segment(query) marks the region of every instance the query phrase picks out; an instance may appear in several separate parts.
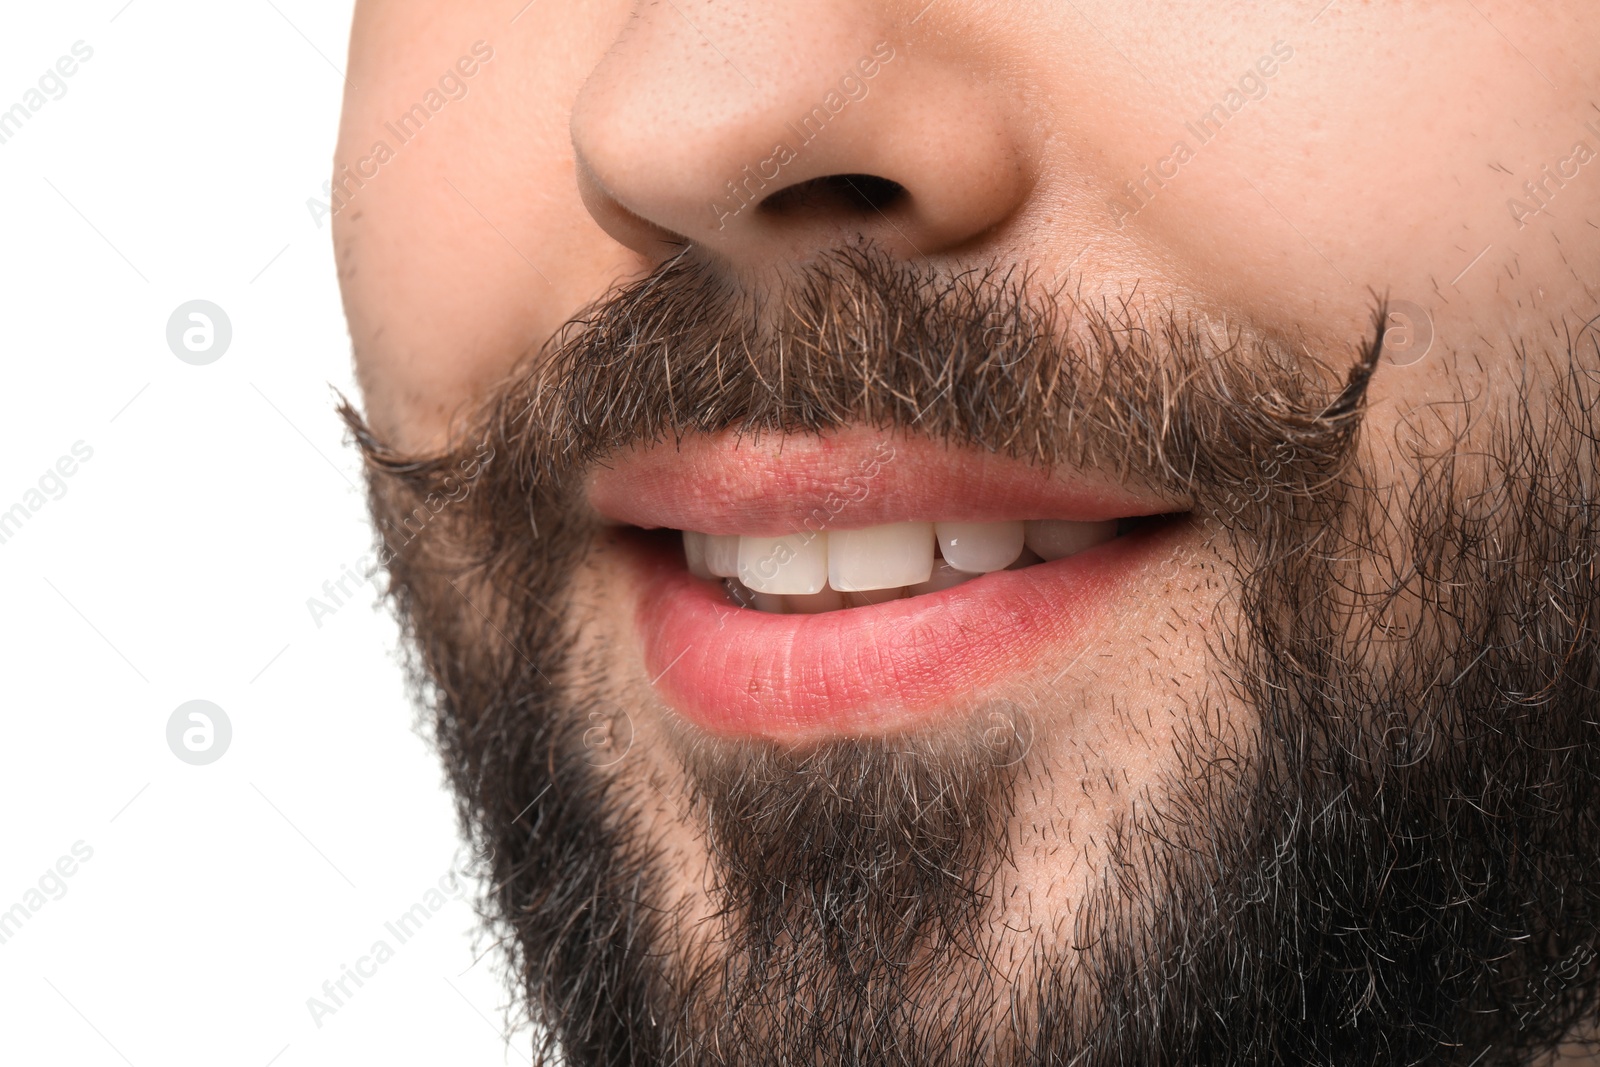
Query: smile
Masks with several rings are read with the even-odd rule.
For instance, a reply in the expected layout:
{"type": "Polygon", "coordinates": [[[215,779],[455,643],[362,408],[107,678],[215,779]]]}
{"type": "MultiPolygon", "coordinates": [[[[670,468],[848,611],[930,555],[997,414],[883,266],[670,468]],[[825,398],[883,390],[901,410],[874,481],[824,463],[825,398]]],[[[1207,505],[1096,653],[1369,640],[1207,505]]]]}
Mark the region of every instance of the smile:
{"type": "Polygon", "coordinates": [[[1092,522],[1048,521],[904,522],[852,530],[810,531],[773,538],[682,532],[686,568],[699,579],[722,579],[731,603],[773,614],[812,614],[861,607],[943,591],[990,572],[1018,569],[1075,555],[1112,539],[1136,525],[1136,520],[1092,522]]]}
{"type": "Polygon", "coordinates": [[[827,438],[787,438],[762,442],[702,438],[630,452],[591,476],[588,502],[613,528],[609,536],[629,571],[634,627],[649,683],[664,704],[694,726],[717,735],[792,741],[886,732],[921,725],[982,698],[986,691],[1054,662],[1072,661],[1075,649],[1103,639],[1114,608],[1189,529],[1181,502],[1138,493],[1110,482],[1048,474],[1003,457],[853,430],[827,438]]]}

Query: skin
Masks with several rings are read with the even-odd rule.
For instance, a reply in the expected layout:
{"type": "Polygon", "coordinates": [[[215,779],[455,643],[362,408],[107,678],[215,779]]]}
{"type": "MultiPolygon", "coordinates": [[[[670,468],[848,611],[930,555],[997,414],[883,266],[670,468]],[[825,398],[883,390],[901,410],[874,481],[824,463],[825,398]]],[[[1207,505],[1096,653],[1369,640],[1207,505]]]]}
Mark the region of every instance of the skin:
{"type": "MultiPolygon", "coordinates": [[[[1409,305],[1392,341],[1433,333],[1426,354],[1373,379],[1368,422],[1377,468],[1400,421],[1465,390],[1513,388],[1500,374],[1511,341],[1543,342],[1553,322],[1583,323],[1600,311],[1600,162],[1573,159],[1578,140],[1598,149],[1600,9],[1578,1],[1543,6],[1536,20],[1509,4],[1304,2],[1291,5],[809,1],[542,4],[368,0],[357,7],[334,184],[352,190],[333,219],[339,269],[368,422],[401,450],[440,448],[472,403],[588,303],[691,245],[728,278],[758,293],[788,264],[860,239],[945,268],[1019,262],[1091,299],[1142,296],[1285,337],[1341,361],[1369,331],[1375,292],[1409,305]],[[882,40],[895,56],[762,194],[831,174],[874,175],[901,183],[909,195],[880,211],[843,198],[820,198],[718,219],[726,183],[772,156],[774,142],[882,40]],[[387,128],[481,40],[494,52],[412,140],[401,145],[387,128]],[[1293,53],[1204,145],[1185,125],[1219,101],[1281,41],[1293,53]],[[1179,140],[1193,155],[1134,201],[1123,185],[1171,156],[1179,140]],[[1569,174],[1541,212],[1522,186],[1546,166],[1569,174]],[[357,189],[345,178],[382,140],[395,152],[357,189]]],[[[1104,671],[1073,674],[1048,694],[1039,679],[1014,678],[991,695],[1029,702],[1046,695],[1064,706],[1171,706],[1174,689],[1205,674],[1205,622],[1219,591],[1182,553],[1131,588],[1085,654],[1136,646],[1104,671]]],[[[1142,731],[1116,715],[1083,722],[1061,711],[1042,724],[1059,768],[1083,745],[1135,784],[1154,782],[1168,741],[1159,717],[1142,731]]],[[[1017,925],[1069,906],[1080,873],[1048,847],[1019,838],[1017,925]]],[[[1106,810],[1074,771],[1030,802],[1090,832],[1106,810]]],[[[683,858],[677,893],[696,896],[697,846],[669,806],[653,813],[655,833],[683,858]]],[[[626,579],[601,548],[576,595],[591,605],[615,604],[626,579]]],[[[612,634],[629,687],[645,685],[632,632],[618,621],[612,634]]],[[[642,717],[639,749],[653,753],[657,723],[642,717]]]]}
{"type": "MultiPolygon", "coordinates": [[[[358,371],[375,427],[409,447],[441,442],[452,415],[583,306],[619,281],[638,277],[692,239],[744,278],[860,231],[908,254],[965,261],[1024,260],[1052,273],[1071,263],[1089,294],[1143,290],[1342,348],[1365,330],[1375,289],[1418,304],[1432,316],[1441,352],[1593,307],[1600,275],[1591,235],[1600,186],[1589,166],[1521,229],[1505,206],[1542,167],[1568,157],[1598,94],[1592,52],[1600,17],[1584,3],[1557,4],[1532,21],[1480,4],[1333,5],[1312,23],[1317,6],[1042,4],[1029,11],[944,0],[909,26],[921,4],[710,4],[534,6],[509,25],[515,4],[391,2],[358,4],[337,165],[355,167],[385,130],[479,39],[494,47],[494,59],[334,217],[334,231],[358,371]],[[780,181],[869,172],[903,182],[913,206],[889,215],[833,208],[769,219],[744,211],[719,232],[709,205],[743,166],[767,159],[783,123],[817,105],[839,75],[886,38],[899,54],[780,181]],[[1183,124],[1221,98],[1280,39],[1295,53],[1211,143],[1200,146],[1183,124]],[[1183,138],[1196,157],[1121,229],[1106,202],[1183,138]]],[[[1414,404],[1438,381],[1435,360],[1377,382],[1374,400],[1414,404]]]]}

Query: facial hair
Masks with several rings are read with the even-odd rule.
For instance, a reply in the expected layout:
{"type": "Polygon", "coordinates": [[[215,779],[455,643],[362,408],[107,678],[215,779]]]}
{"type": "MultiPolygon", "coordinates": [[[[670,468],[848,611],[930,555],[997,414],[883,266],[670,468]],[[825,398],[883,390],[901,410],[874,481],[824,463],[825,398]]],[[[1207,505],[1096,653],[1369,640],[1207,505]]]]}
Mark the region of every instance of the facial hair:
{"type": "Polygon", "coordinates": [[[1569,337],[1555,355],[1508,348],[1529,386],[1457,403],[1447,445],[1399,441],[1400,469],[1381,474],[1361,436],[1367,387],[1381,360],[1381,306],[1373,340],[1345,360],[1313,360],[1294,338],[1210,326],[1175,310],[1086,305],[1013,268],[948,275],[867,252],[841,253],[800,269],[763,301],[684,256],[596,305],[498,387],[439,455],[399,455],[344,411],[368,463],[371,502],[418,689],[488,887],[479,906],[543,1035],[535,1053],[577,1064],[1508,1064],[1529,1062],[1595,1011],[1600,880],[1596,795],[1600,511],[1594,497],[1600,354],[1569,337]],[[688,740],[673,751],[689,785],[677,814],[704,842],[719,930],[708,938],[662,906],[664,857],[639,818],[639,782],[593,758],[592,732],[627,728],[602,650],[585,646],[571,582],[600,534],[578,501],[585,472],[625,448],[703,433],[814,434],[863,425],[1003,454],[1049,469],[1074,465],[1186,500],[1228,584],[1214,625],[1212,679],[1193,699],[1175,753],[1182,772],[1119,816],[1068,945],[1034,944],[1028,982],[998,982],[985,908],[1010,862],[1006,832],[1020,785],[1050,770],[1031,758],[1026,710],[998,708],[999,736],[969,725],[909,736],[790,746],[688,740]],[[1254,709],[1248,729],[1223,726],[1226,699],[1254,709]]]}

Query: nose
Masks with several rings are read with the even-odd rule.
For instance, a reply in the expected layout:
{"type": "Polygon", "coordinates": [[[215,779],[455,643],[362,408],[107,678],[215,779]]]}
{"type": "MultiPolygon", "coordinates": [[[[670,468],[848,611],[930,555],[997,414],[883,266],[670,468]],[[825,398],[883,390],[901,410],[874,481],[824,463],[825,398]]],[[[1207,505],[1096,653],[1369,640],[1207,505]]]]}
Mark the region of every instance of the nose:
{"type": "Polygon", "coordinates": [[[918,19],[915,5],[838,0],[772,0],[731,6],[706,0],[637,5],[633,18],[581,88],[570,119],[580,189],[589,212],[612,237],[656,264],[691,243],[742,268],[807,257],[832,247],[868,239],[900,256],[929,256],[966,246],[1003,225],[1026,199],[1033,177],[1025,129],[998,65],[991,71],[968,40],[954,47],[932,13],[918,19]]]}

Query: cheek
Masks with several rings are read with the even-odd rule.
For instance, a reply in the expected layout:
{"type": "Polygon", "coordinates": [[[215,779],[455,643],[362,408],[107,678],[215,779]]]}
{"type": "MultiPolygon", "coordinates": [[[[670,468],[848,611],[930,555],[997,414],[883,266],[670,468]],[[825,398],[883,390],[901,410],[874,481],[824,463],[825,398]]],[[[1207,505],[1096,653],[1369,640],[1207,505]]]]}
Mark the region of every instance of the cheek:
{"type": "MultiPolygon", "coordinates": [[[[1384,32],[1370,36],[1325,21],[1291,37],[1292,57],[1277,57],[1265,98],[1248,101],[1205,139],[1194,133],[1197,120],[1284,31],[1267,17],[1245,17],[1228,46],[1238,68],[1219,68],[1183,108],[1156,107],[1119,142],[1097,127],[1093,136],[1114,147],[1107,192],[1122,197],[1122,183],[1170,152],[1174,136],[1194,148],[1193,159],[1126,222],[1123,237],[1159,251],[1181,284],[1294,336],[1312,328],[1310,347],[1342,352],[1367,335],[1374,291],[1414,303],[1433,315],[1438,330],[1434,352],[1471,348],[1481,337],[1503,335],[1508,308],[1587,306],[1582,287],[1600,277],[1592,247],[1545,225],[1519,230],[1506,207],[1526,179],[1566,156],[1594,111],[1582,94],[1543,81],[1492,30],[1457,19],[1442,7],[1419,5],[1384,13],[1384,32]]],[[[1561,66],[1563,41],[1593,32],[1556,21],[1517,42],[1535,63],[1561,66]]],[[[1573,230],[1600,205],[1600,182],[1585,172],[1553,204],[1573,230]]],[[[1198,60],[1189,46],[1137,57],[1142,65],[1163,59],[1172,69],[1193,68],[1198,60]]],[[[1108,107],[1108,116],[1127,118],[1133,106],[1108,107]]]]}
{"type": "Polygon", "coordinates": [[[577,193],[568,125],[572,99],[627,14],[616,1],[580,13],[540,12],[541,32],[485,34],[483,27],[503,24],[504,12],[485,3],[439,5],[409,0],[357,9],[349,79],[363,89],[346,100],[335,164],[353,169],[382,142],[393,154],[351,194],[333,218],[333,233],[358,372],[375,430],[406,447],[425,448],[443,441],[448,418],[617,280],[641,270],[633,255],[609,240],[589,218],[577,193]],[[431,116],[420,131],[399,121],[464,56],[473,58],[478,71],[463,81],[468,93],[431,116]],[[487,61],[472,51],[479,41],[494,51],[487,61]]]}

